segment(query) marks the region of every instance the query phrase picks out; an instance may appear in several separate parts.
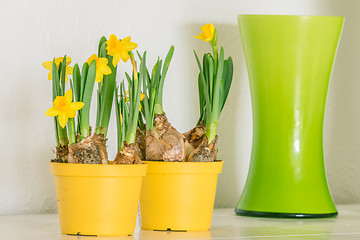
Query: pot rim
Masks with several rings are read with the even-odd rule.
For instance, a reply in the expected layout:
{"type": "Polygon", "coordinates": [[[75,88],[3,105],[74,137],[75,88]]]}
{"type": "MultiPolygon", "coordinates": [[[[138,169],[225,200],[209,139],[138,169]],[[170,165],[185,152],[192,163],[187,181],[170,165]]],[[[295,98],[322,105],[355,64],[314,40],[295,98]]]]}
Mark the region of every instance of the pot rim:
{"type": "Polygon", "coordinates": [[[148,164],[148,168],[147,173],[150,174],[160,174],[183,175],[192,175],[213,174],[217,174],[221,173],[224,161],[220,160],[217,160],[213,162],[175,162],[153,161],[143,161],[148,164]]]}
{"type": "Polygon", "coordinates": [[[140,164],[115,164],[117,165],[109,164],[83,164],[61,163],[49,162],[50,166],[51,174],[58,176],[88,177],[140,177],[145,176],[148,164],[144,163],[140,164]]]}

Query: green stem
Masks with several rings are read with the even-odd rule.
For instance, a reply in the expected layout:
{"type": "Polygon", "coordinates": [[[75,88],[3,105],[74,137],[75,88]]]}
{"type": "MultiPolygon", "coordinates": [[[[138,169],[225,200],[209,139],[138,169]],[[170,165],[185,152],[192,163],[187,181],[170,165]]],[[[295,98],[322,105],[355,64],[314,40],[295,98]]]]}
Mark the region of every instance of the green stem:
{"type": "Polygon", "coordinates": [[[155,105],[154,110],[154,114],[162,114],[163,112],[162,103],[157,102],[155,105]]]}
{"type": "Polygon", "coordinates": [[[58,147],[60,147],[59,137],[58,128],[58,124],[57,119],[58,118],[54,117],[54,123],[55,131],[56,145],[58,147]]]}
{"type": "Polygon", "coordinates": [[[99,135],[100,134],[104,135],[106,138],[108,127],[109,126],[105,126],[101,127],[103,126],[98,126],[97,128],[96,126],[95,133],[99,135]]]}
{"type": "Polygon", "coordinates": [[[135,132],[129,132],[126,137],[126,143],[130,144],[135,142],[136,138],[136,129],[135,132]]]}
{"type": "Polygon", "coordinates": [[[69,137],[69,144],[71,145],[75,143],[76,143],[76,136],[75,125],[74,118],[70,118],[67,124],[68,131],[69,137]]]}
{"type": "Polygon", "coordinates": [[[122,126],[121,111],[119,102],[118,97],[118,88],[119,90],[118,86],[115,90],[114,97],[115,107],[115,111],[117,127],[117,143],[118,151],[119,153],[122,147],[122,126]]]}
{"type": "Polygon", "coordinates": [[[217,45],[212,45],[213,55],[214,55],[215,71],[214,70],[215,74],[217,72],[218,60],[218,49],[217,45]]]}
{"type": "Polygon", "coordinates": [[[130,121],[129,127],[128,131],[126,135],[126,142],[129,144],[134,143],[136,138],[136,134],[137,126],[139,115],[140,95],[140,88],[139,83],[138,72],[136,67],[136,63],[132,52],[129,52],[130,57],[132,65],[133,65],[133,78],[134,78],[132,82],[134,86],[130,86],[128,87],[133,89],[133,93],[130,92],[130,96],[129,96],[131,103],[132,101],[130,112],[131,112],[129,121],[130,121]]]}
{"type": "MultiPolygon", "coordinates": [[[[59,140],[59,145],[62,146],[66,146],[70,143],[69,142],[67,134],[67,129],[66,127],[62,128],[59,123],[58,125],[57,123],[58,128],[59,140]]],[[[58,121],[57,118],[56,121],[58,121]]]]}
{"type": "Polygon", "coordinates": [[[210,123],[206,124],[206,135],[208,139],[208,144],[210,144],[216,136],[217,134],[217,120],[215,120],[210,123]]]}

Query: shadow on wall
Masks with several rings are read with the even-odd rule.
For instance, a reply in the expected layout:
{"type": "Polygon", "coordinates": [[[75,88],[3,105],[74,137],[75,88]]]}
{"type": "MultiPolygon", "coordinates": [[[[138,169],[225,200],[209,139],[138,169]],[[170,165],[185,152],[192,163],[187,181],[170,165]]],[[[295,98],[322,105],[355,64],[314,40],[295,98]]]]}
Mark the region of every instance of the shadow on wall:
{"type": "Polygon", "coordinates": [[[355,0],[345,1],[330,0],[318,7],[324,9],[326,15],[336,15],[345,17],[344,25],[329,87],[328,97],[325,115],[324,130],[324,149],[326,169],[327,173],[329,186],[333,197],[336,203],[360,203],[360,163],[359,159],[360,153],[360,109],[359,105],[360,101],[360,44],[360,34],[359,29],[360,17],[359,13],[360,9],[360,2],[355,0]]]}
{"type": "MultiPolygon", "coordinates": [[[[215,207],[234,207],[239,199],[241,192],[246,180],[250,157],[252,136],[252,124],[250,96],[248,80],[245,61],[236,16],[234,18],[234,24],[221,24],[213,23],[217,29],[218,35],[218,47],[224,47],[225,58],[232,57],[234,66],[234,74],[231,88],[224,108],[218,123],[218,133],[219,137],[218,144],[219,151],[218,155],[218,159],[224,160],[223,172],[219,177],[215,207]]],[[[194,78],[191,80],[192,102],[188,107],[188,111],[194,113],[197,119],[199,115],[197,78],[199,70],[196,64],[194,55],[192,53],[191,59],[188,59],[189,65],[188,70],[194,73],[194,78]]],[[[192,46],[201,60],[204,53],[213,52],[209,44],[195,38],[185,45],[192,46]]],[[[185,36],[196,35],[201,31],[200,26],[207,23],[201,22],[201,23],[184,26],[185,36]]]]}

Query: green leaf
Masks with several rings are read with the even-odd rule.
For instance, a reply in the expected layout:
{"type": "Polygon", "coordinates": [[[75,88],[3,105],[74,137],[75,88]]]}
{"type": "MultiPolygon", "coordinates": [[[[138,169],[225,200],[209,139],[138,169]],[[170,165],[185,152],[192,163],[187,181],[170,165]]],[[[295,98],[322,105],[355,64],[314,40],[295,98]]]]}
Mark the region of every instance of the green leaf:
{"type": "Polygon", "coordinates": [[[57,96],[61,96],[60,86],[59,75],[58,69],[56,64],[55,61],[55,57],[53,61],[52,72],[52,79],[53,95],[53,101],[57,96]]]}
{"type": "Polygon", "coordinates": [[[64,95],[65,95],[65,86],[66,70],[66,54],[63,59],[63,62],[59,64],[60,74],[60,79],[61,77],[60,81],[61,85],[60,84],[61,94],[64,95]]]}
{"type": "MultiPolygon", "coordinates": [[[[132,84],[132,80],[131,78],[128,74],[128,73],[125,72],[125,75],[128,82],[129,98],[130,99],[130,94],[132,95],[133,90],[131,86],[134,84],[132,84]]],[[[132,103],[130,100],[129,106],[130,109],[132,109],[132,103]]],[[[126,91],[124,94],[126,95],[126,91]]]]}
{"type": "Polygon", "coordinates": [[[142,57],[140,53],[137,51],[136,50],[137,55],[140,60],[141,61],[142,61],[142,57]]]}
{"type": "Polygon", "coordinates": [[[198,79],[198,86],[199,98],[199,102],[200,110],[199,108],[200,113],[200,117],[199,121],[203,120],[204,116],[206,102],[205,98],[205,94],[203,93],[207,92],[203,89],[202,78],[201,80],[201,75],[199,72],[198,79]]]}
{"type": "Polygon", "coordinates": [[[211,121],[217,121],[218,117],[219,117],[220,107],[219,108],[220,102],[220,94],[221,88],[220,90],[221,85],[221,81],[223,73],[224,61],[224,53],[223,48],[221,48],[220,53],[220,55],[218,61],[218,65],[215,82],[214,89],[213,102],[211,115],[212,115],[211,121]]]}
{"type": "Polygon", "coordinates": [[[88,73],[89,68],[89,64],[86,62],[85,62],[82,67],[80,85],[80,101],[83,102],[84,91],[85,89],[85,85],[88,73]]]}
{"type": "Polygon", "coordinates": [[[97,106],[96,111],[97,109],[96,118],[96,125],[94,126],[99,126],[100,124],[100,119],[102,108],[101,110],[102,103],[101,103],[102,101],[101,92],[99,88],[98,88],[96,92],[97,92],[97,106]]]}
{"type": "Polygon", "coordinates": [[[208,91],[205,90],[208,89],[204,76],[204,73],[203,73],[201,64],[197,55],[195,51],[194,52],[195,56],[199,69],[200,73],[199,73],[205,98],[206,104],[205,103],[206,109],[206,119],[208,120],[210,119],[210,115],[211,113],[212,107],[208,91]]]}
{"type": "Polygon", "coordinates": [[[152,78],[152,82],[154,86],[154,87],[159,86],[158,89],[162,91],[161,88],[160,83],[161,85],[161,74],[162,60],[159,60],[159,58],[156,64],[157,66],[156,65],[156,70],[154,76],[153,80],[152,78]]]}
{"type": "Polygon", "coordinates": [[[78,102],[82,101],[80,99],[81,80],[80,70],[78,65],[77,62],[74,66],[73,71],[73,91],[75,96],[75,100],[78,102]]]}
{"type": "MultiPolygon", "coordinates": [[[[104,43],[105,43],[105,45],[107,40],[105,36],[102,36],[100,40],[99,39],[98,51],[98,55],[100,58],[101,54],[101,49],[104,43]]],[[[104,55],[103,57],[105,57],[104,55]]]]}
{"type": "MultiPolygon", "coordinates": [[[[143,85],[143,92],[145,95],[144,99],[143,100],[143,105],[144,105],[143,109],[145,113],[146,127],[147,130],[151,129],[153,120],[153,116],[150,113],[150,109],[148,96],[150,92],[149,89],[152,86],[149,86],[148,81],[148,75],[146,74],[144,74],[146,70],[147,72],[146,63],[146,52],[144,52],[144,56],[141,61],[140,64],[140,76],[139,80],[142,81],[143,85]]],[[[155,64],[155,65],[152,72],[153,74],[151,75],[155,75],[154,70],[156,68],[157,64],[155,64]]]]}
{"type": "Polygon", "coordinates": [[[233,62],[231,57],[229,57],[224,63],[224,71],[221,84],[221,91],[222,89],[221,96],[221,107],[219,116],[225,104],[231,85],[233,77],[233,62]]]}
{"type": "Polygon", "coordinates": [[[162,99],[164,83],[167,72],[173,55],[174,50],[174,46],[171,46],[169,50],[165,59],[161,74],[161,78],[160,80],[158,92],[155,105],[156,104],[159,104],[161,107],[162,109],[162,99]]]}
{"type": "Polygon", "coordinates": [[[102,58],[106,58],[107,56],[107,52],[106,48],[107,46],[106,42],[107,41],[103,42],[101,46],[99,44],[100,49],[99,47],[98,53],[98,57],[102,58]]]}
{"type": "MultiPolygon", "coordinates": [[[[113,57],[108,55],[107,56],[108,62],[108,66],[109,66],[111,70],[111,74],[107,75],[105,75],[102,82],[103,84],[100,90],[101,100],[100,114],[99,125],[96,125],[97,132],[95,133],[100,134],[104,134],[105,138],[106,137],[112,109],[113,97],[115,91],[116,85],[116,79],[117,67],[113,67],[112,61],[113,57]]],[[[104,53],[106,47],[106,43],[104,43],[101,48],[101,54],[106,54],[106,52],[104,53]]]]}
{"type": "Polygon", "coordinates": [[[121,115],[120,103],[119,105],[118,95],[119,87],[116,87],[114,95],[115,109],[116,120],[117,126],[117,137],[118,151],[119,153],[121,149],[123,144],[122,143],[122,129],[121,124],[122,126],[121,118],[120,113],[121,115]]]}
{"type": "Polygon", "coordinates": [[[92,97],[93,90],[95,82],[96,72],[96,62],[97,61],[93,60],[90,65],[86,79],[84,90],[83,98],[84,106],[81,110],[80,115],[81,113],[81,128],[80,126],[81,131],[81,135],[84,137],[88,136],[88,135],[90,131],[90,120],[89,122],[90,114],[90,109],[92,97]]]}

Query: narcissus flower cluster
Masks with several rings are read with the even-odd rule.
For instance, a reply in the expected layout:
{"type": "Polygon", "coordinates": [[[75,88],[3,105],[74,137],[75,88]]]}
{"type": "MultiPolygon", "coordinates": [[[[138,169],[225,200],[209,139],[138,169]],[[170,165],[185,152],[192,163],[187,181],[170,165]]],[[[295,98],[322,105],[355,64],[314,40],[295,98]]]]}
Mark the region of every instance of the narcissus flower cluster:
{"type": "Polygon", "coordinates": [[[48,79],[52,81],[53,104],[44,114],[54,118],[57,147],[57,158],[60,162],[83,163],[98,163],[105,164],[109,163],[106,144],[108,128],[112,109],[115,103],[117,129],[118,153],[114,161],[115,164],[130,164],[141,163],[141,159],[167,161],[213,161],[216,157],[217,123],[229,92],[233,73],[232,57],[225,59],[223,47],[218,52],[217,37],[217,31],[213,24],[209,23],[200,27],[201,31],[198,35],[194,37],[210,44],[212,49],[212,53],[204,53],[202,64],[195,52],[196,61],[199,67],[198,83],[200,106],[200,116],[197,128],[201,130],[196,133],[204,132],[199,141],[200,146],[207,149],[203,151],[194,145],[195,153],[189,154],[185,148],[187,136],[179,132],[168,122],[163,107],[163,92],[165,79],[174,51],[174,45],[170,48],[164,60],[158,58],[154,66],[148,70],[146,63],[146,51],[142,54],[132,52],[139,46],[129,37],[119,38],[112,33],[108,38],[102,37],[99,41],[97,52],[91,55],[82,65],[78,64],[71,66],[71,58],[67,56],[54,58],[53,61],[46,61],[41,65],[49,71],[48,79]],[[125,73],[124,80],[117,82],[117,77],[121,60],[125,63],[131,60],[132,74],[125,73]],[[92,129],[90,122],[90,111],[94,87],[96,94],[96,123],[92,129]],[[203,157],[200,153],[205,152],[210,149],[211,155],[203,157]],[[140,137],[136,137],[139,131],[140,137]]]}

